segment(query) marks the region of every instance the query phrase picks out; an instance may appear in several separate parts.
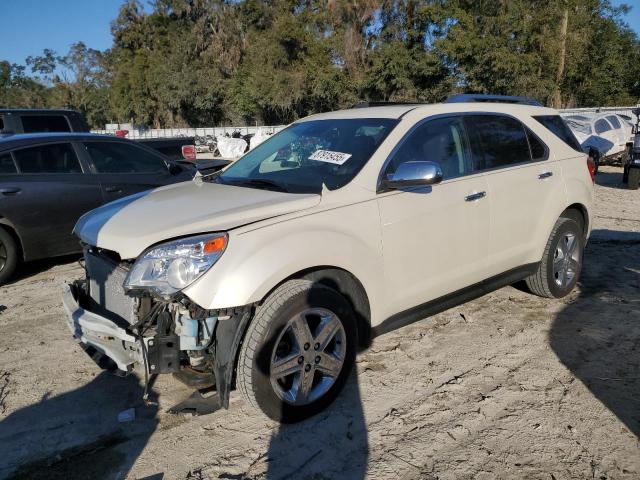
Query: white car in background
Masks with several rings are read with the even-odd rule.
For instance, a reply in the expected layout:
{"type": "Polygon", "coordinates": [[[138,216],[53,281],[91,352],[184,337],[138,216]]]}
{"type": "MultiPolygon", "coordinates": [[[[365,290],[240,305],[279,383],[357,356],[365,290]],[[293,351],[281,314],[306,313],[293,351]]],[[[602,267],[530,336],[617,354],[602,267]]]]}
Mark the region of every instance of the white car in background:
{"type": "Polygon", "coordinates": [[[593,149],[597,151],[600,162],[603,159],[617,160],[626,153],[630,144],[632,144],[632,125],[622,117],[616,114],[599,114],[595,116],[575,115],[564,116],[564,119],[580,143],[584,151],[588,153],[593,149]]]}

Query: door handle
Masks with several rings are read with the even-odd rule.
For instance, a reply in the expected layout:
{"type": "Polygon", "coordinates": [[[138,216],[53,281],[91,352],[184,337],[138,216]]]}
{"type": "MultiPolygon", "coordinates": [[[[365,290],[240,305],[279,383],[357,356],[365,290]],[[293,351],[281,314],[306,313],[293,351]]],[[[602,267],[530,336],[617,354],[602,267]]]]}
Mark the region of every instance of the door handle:
{"type": "Polygon", "coordinates": [[[543,172],[538,175],[538,179],[542,180],[550,177],[553,176],[553,172],[549,171],[544,171],[546,172],[543,172]]]}
{"type": "Polygon", "coordinates": [[[21,189],[19,188],[13,187],[9,187],[7,188],[0,188],[0,193],[4,195],[10,196],[11,195],[15,195],[21,192],[21,189]]]}
{"type": "Polygon", "coordinates": [[[465,197],[465,201],[470,202],[478,200],[483,198],[486,197],[486,193],[487,192],[483,191],[482,192],[478,192],[470,194],[465,197]]]}
{"type": "Polygon", "coordinates": [[[105,188],[105,191],[108,193],[121,193],[122,191],[122,189],[114,186],[109,186],[105,188]]]}

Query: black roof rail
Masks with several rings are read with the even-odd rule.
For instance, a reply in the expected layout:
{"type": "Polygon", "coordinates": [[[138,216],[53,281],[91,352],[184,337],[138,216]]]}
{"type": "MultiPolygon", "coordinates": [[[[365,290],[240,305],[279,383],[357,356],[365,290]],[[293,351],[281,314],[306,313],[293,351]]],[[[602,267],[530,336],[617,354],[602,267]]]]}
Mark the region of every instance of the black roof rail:
{"type": "Polygon", "coordinates": [[[458,94],[448,97],[445,103],[471,103],[480,102],[503,103],[537,106],[544,106],[539,101],[529,97],[485,94],[458,94]]]}
{"type": "Polygon", "coordinates": [[[352,109],[373,107],[388,106],[392,106],[415,105],[419,105],[421,102],[403,102],[381,101],[369,101],[365,102],[360,102],[351,106],[352,109]]]}

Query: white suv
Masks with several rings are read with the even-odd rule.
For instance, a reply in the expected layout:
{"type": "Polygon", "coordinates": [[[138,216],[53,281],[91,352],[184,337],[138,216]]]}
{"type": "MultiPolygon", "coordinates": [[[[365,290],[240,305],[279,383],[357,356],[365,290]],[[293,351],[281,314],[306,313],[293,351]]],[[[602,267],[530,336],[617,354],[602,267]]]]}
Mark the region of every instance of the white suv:
{"type": "Polygon", "coordinates": [[[235,385],[249,402],[270,417],[287,423],[313,415],[328,405],[342,389],[359,349],[377,335],[524,278],[533,294],[557,298],[567,295],[575,286],[581,270],[582,254],[591,227],[593,187],[592,167],[557,112],[514,97],[458,96],[443,104],[369,106],[311,116],[290,125],[215,176],[161,188],[116,201],[82,216],[75,230],[85,246],[86,278],[65,287],[64,302],[72,332],[101,366],[146,374],[173,373],[193,388],[216,388],[221,403],[227,407],[230,389],[235,385]]]}

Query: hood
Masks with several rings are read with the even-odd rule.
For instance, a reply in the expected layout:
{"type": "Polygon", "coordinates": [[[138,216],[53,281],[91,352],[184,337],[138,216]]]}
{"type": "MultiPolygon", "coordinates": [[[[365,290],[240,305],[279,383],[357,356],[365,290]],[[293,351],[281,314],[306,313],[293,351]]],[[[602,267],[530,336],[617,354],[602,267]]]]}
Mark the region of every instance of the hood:
{"type": "Polygon", "coordinates": [[[313,207],[319,203],[321,196],[314,194],[293,194],[205,182],[201,184],[189,181],[143,192],[112,202],[87,213],[78,220],[74,232],[87,244],[118,252],[122,259],[131,259],[138,256],[151,245],[181,236],[216,231],[223,231],[265,219],[313,207]]]}

